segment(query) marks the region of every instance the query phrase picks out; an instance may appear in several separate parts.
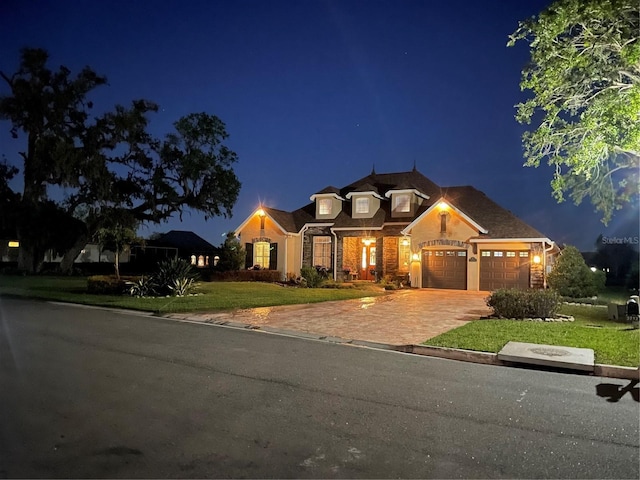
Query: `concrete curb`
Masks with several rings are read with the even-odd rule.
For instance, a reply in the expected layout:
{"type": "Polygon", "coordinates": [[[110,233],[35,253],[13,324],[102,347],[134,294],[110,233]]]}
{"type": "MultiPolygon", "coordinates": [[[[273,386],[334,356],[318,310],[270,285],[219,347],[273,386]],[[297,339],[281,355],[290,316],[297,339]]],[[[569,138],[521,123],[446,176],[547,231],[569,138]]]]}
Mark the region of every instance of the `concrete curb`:
{"type": "MultiPolygon", "coordinates": [[[[185,321],[192,323],[220,326],[245,330],[251,330],[259,332],[338,344],[354,346],[412,354],[480,364],[499,366],[515,366],[516,364],[499,359],[497,354],[493,353],[450,348],[419,345],[396,345],[364,340],[350,339],[276,328],[268,326],[253,325],[236,322],[215,320],[211,321],[203,321],[194,317],[178,318],[169,315],[161,317],[172,320],[185,321]]],[[[595,364],[593,372],[588,372],[589,375],[594,376],[632,380],[640,380],[640,368],[609,365],[595,364]]],[[[582,370],[580,373],[585,374],[582,370]]]]}

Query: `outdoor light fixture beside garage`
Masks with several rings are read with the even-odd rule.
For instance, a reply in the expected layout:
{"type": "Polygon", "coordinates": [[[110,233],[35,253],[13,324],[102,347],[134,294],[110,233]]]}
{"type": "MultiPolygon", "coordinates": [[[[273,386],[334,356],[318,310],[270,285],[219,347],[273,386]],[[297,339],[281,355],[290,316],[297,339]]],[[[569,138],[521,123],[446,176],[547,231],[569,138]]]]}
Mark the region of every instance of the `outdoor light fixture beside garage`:
{"type": "Polygon", "coordinates": [[[535,264],[539,264],[541,261],[541,257],[539,255],[535,255],[533,258],[533,261],[535,264]]]}

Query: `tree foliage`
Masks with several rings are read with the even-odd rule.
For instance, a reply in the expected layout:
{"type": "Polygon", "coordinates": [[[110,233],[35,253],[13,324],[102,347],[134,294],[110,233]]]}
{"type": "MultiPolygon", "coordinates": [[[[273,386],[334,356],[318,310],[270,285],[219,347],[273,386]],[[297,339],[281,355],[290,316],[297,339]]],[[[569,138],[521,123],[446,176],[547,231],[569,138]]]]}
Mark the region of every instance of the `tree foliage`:
{"type": "Polygon", "coordinates": [[[524,124],[534,123],[538,128],[523,135],[525,165],[537,167],[544,159],[556,169],[551,184],[554,197],[563,202],[567,193],[577,205],[587,196],[600,213],[605,224],[611,219],[613,212],[639,196],[638,171],[640,156],[640,3],[636,0],[558,0],[538,15],[520,23],[519,27],[510,37],[509,46],[522,39],[530,44],[531,61],[523,70],[521,88],[532,92],[533,97],[517,105],[517,120],[524,124]]]}
{"type": "Polygon", "coordinates": [[[549,286],[563,296],[575,298],[584,298],[596,295],[604,286],[603,277],[600,272],[592,272],[585,262],[581,254],[577,248],[573,246],[566,246],[557,259],[548,277],[549,286]]]}
{"type": "Polygon", "coordinates": [[[116,278],[120,280],[120,255],[126,251],[132,243],[140,240],[136,232],[137,231],[138,223],[132,215],[124,211],[114,210],[107,214],[103,211],[104,219],[103,226],[96,231],[94,239],[102,249],[106,249],[114,252],[114,266],[116,278]]]}
{"type": "MultiPolygon", "coordinates": [[[[149,116],[159,108],[148,100],[135,100],[127,107],[119,105],[100,115],[91,115],[93,104],[88,96],[95,88],[106,83],[106,79],[87,66],[75,77],[64,65],[55,70],[48,68],[48,53],[41,49],[24,49],[21,54],[20,68],[12,76],[0,72],[10,94],[0,96],[0,120],[10,121],[13,138],[24,140],[25,148],[20,154],[22,161],[23,192],[11,199],[21,213],[16,229],[23,258],[19,259],[19,268],[33,272],[41,243],[32,232],[41,219],[37,214],[40,205],[52,201],[61,209],[84,222],[84,231],[77,234],[63,261],[62,266],[70,266],[84,244],[103,228],[108,228],[110,211],[124,212],[136,221],[157,223],[190,210],[202,212],[206,218],[222,215],[229,216],[239,193],[240,183],[232,170],[238,156],[222,143],[229,137],[225,125],[218,117],[205,113],[194,113],[181,118],[174,123],[175,131],[160,140],[149,133],[149,116]],[[51,198],[50,186],[63,188],[65,199],[51,198]]],[[[7,174],[15,174],[15,170],[7,170],[7,174]]]]}
{"type": "Polygon", "coordinates": [[[245,257],[246,253],[240,242],[233,232],[228,232],[224,242],[221,247],[220,259],[217,266],[220,271],[236,271],[242,269],[245,263],[245,257]]]}

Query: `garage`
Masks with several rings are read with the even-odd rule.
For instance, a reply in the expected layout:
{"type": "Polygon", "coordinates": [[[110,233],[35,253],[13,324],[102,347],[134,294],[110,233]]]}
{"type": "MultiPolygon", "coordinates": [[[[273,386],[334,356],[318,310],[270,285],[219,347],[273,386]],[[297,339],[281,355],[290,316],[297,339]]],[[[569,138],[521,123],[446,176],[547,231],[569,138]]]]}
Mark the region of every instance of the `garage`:
{"type": "Polygon", "coordinates": [[[486,250],[481,252],[480,261],[480,290],[492,291],[501,288],[514,288],[525,289],[529,287],[530,268],[529,259],[529,251],[486,250]]]}
{"type": "Polygon", "coordinates": [[[423,250],[422,259],[422,287],[427,288],[457,289],[464,290],[467,288],[467,250],[423,250]]]}

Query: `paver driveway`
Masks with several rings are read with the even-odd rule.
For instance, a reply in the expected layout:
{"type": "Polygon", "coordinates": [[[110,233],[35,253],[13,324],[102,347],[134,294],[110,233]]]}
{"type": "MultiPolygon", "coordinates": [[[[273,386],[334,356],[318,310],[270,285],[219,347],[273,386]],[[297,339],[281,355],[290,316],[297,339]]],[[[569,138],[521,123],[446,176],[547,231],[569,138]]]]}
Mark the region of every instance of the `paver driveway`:
{"type": "Polygon", "coordinates": [[[488,292],[476,292],[452,290],[413,289],[394,292],[384,296],[309,304],[246,309],[220,313],[206,313],[172,314],[171,318],[185,318],[206,322],[228,321],[329,336],[352,340],[363,340],[396,345],[417,344],[442,333],[489,314],[490,310],[484,302],[488,292]]]}

